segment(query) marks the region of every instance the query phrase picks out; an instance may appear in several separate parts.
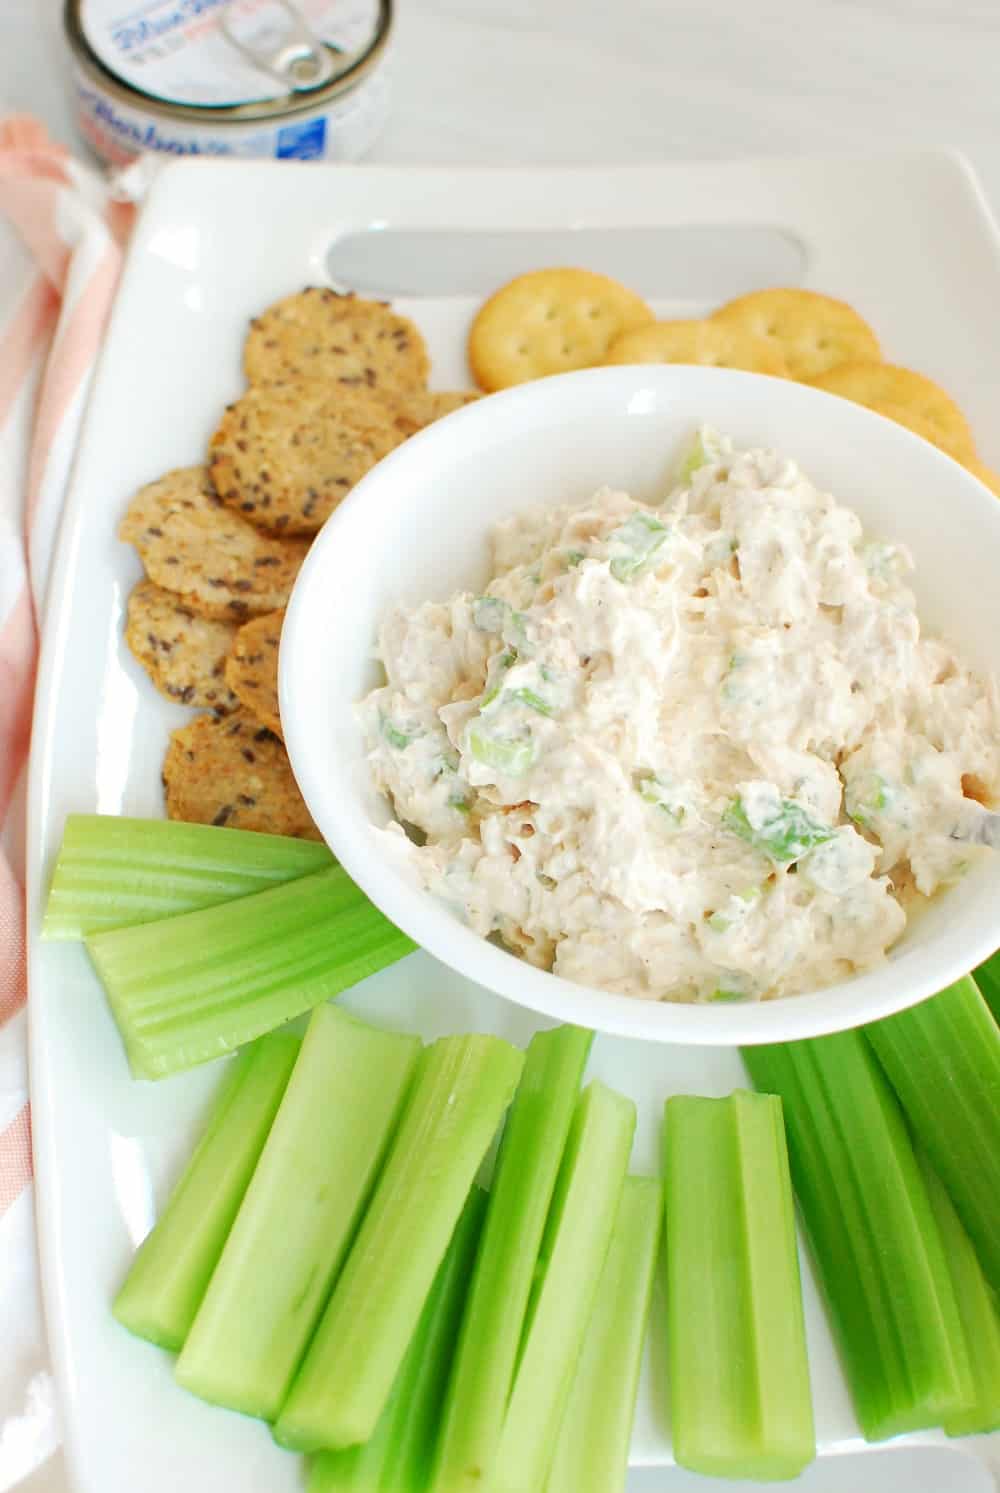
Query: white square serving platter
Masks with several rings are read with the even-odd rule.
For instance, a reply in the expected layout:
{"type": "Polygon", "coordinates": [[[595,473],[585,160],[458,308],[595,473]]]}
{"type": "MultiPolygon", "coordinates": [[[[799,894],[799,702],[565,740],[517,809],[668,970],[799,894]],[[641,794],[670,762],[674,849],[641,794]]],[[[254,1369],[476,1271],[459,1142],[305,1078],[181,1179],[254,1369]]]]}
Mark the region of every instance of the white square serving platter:
{"type": "MultiPolygon", "coordinates": [[[[48,596],[30,779],[29,867],[31,1068],[40,1233],[46,1306],[73,1486],[81,1493],[236,1493],[291,1493],[302,1486],[301,1462],[274,1446],[264,1425],[201,1404],[174,1386],[168,1356],[130,1337],[110,1316],[109,1302],[185,1156],[219,1072],[216,1064],[158,1084],[132,1082],[113,1024],[82,948],[39,943],[38,932],[49,870],[69,811],[161,815],[160,767],[168,731],[190,715],[159,697],[123,645],[127,593],[141,572],[133,551],[116,540],[117,523],[133,490],[170,468],[200,461],[223,404],[241,390],[240,351],[247,318],[305,283],[335,283],[389,296],[421,326],[432,353],[434,386],[465,386],[464,330],[481,297],[517,271],[552,263],[579,263],[620,275],[668,314],[695,315],[730,296],[768,283],[803,284],[852,301],[878,330],[888,357],[939,377],[969,412],[986,460],[1000,465],[1000,437],[989,420],[1000,392],[1000,356],[990,322],[1000,298],[1000,239],[970,172],[958,158],[942,153],[853,159],[771,161],[594,170],[479,170],[360,168],[209,162],[173,163],[158,174],[134,236],[91,400],[48,596]]],[[[523,1043],[539,1023],[418,953],[352,991],[346,1002],[373,1019],[434,1035],[453,1030],[492,1030],[523,1043]]],[[[746,1082],[737,1051],[675,1048],[599,1038],[590,1070],[636,1098],[640,1114],[634,1168],[654,1169],[662,1101],[675,1091],[721,1094],[746,1082]]],[[[807,1259],[802,1253],[809,1345],[819,1436],[824,1454],[864,1451],[807,1259]]],[[[660,1317],[640,1395],[631,1460],[638,1469],[670,1466],[660,1317]]],[[[918,1439],[940,1488],[986,1488],[967,1450],[946,1446],[936,1434],[918,1439]]],[[[636,1489],[703,1486],[687,1475],[643,1472],[636,1489]]],[[[875,1487],[888,1488],[893,1454],[865,1452],[875,1487]]],[[[806,1479],[811,1488],[832,1487],[820,1467],[806,1479]]]]}

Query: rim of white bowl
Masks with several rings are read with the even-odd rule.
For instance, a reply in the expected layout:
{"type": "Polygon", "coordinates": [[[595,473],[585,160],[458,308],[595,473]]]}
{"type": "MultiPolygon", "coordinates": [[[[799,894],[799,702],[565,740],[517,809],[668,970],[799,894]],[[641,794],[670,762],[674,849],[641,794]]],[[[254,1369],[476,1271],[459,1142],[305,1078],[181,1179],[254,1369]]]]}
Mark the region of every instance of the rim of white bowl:
{"type": "MultiPolygon", "coordinates": [[[[315,647],[315,637],[300,636],[313,588],[322,585],[326,558],[362,504],[370,519],[374,504],[390,499],[392,489],[386,486],[414,455],[450,441],[459,421],[471,424],[495,415],[501,402],[506,413],[535,400],[542,385],[549,394],[584,382],[618,384],[655,377],[656,365],[624,365],[581,370],[510,388],[463,407],[427,427],[389,454],[353,488],[318,534],[299,573],[286,612],[279,653],[279,700],[285,741],[296,780],[314,820],[340,864],[375,905],[420,947],[456,972],[508,1000],[557,1021],[583,1025],[611,1035],[676,1045],[732,1046],[796,1040],[853,1028],[912,1006],[950,984],[992,954],[1000,941],[1000,909],[994,935],[986,929],[951,955],[941,937],[850,979],[812,991],[755,1002],[714,1005],[673,1002],[616,994],[543,971],[473,933],[428,892],[414,886],[376,845],[376,828],[356,803],[334,804],[328,777],[296,703],[301,698],[297,672],[305,649],[315,647]],[[905,983],[890,976],[906,967],[905,983]]],[[[984,526],[995,528],[1000,554],[1000,504],[982,483],[953,459],[902,426],[862,406],[850,404],[851,419],[880,433],[882,439],[921,447],[921,459],[983,495],[984,526]]],[[[843,406],[848,402],[807,385],[743,371],[677,364],[663,366],[660,372],[735,387],[767,383],[797,390],[796,397],[843,406]]]]}

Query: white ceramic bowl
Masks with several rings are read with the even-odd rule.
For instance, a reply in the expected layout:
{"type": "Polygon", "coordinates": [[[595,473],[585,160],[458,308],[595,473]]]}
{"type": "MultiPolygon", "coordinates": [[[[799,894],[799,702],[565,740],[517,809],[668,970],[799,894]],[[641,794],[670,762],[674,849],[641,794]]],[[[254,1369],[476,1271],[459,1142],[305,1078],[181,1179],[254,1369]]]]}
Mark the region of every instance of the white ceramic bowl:
{"type": "Polygon", "coordinates": [[[920,615],[928,630],[945,633],[978,666],[1000,672],[1000,501],[955,462],[907,430],[861,407],[792,382],[718,369],[644,366],[588,370],[525,385],[472,404],[408,440],[364,478],[328,522],[306,560],[289,605],[280,654],[280,710],[293,769],[315,821],[350,875],[395,923],[441,961],[485,987],[548,1016],[627,1036],[688,1044],[724,1045],[793,1039],[850,1027],[904,1008],[953,981],[1000,946],[1000,856],[936,898],[877,970],[816,992],[747,1005],[699,1006],[638,1000],[575,984],[532,967],[477,936],[422,887],[373,832],[390,818],[386,804],[371,787],[352,707],[381,677],[372,655],[379,623],[392,603],[411,604],[482,586],[488,576],[487,534],[496,519],[536,504],[582,499],[606,482],[640,497],[659,494],[697,424],[708,420],[744,445],[771,445],[796,458],[815,482],[857,511],[868,529],[906,543],[914,554],[920,615]]]}

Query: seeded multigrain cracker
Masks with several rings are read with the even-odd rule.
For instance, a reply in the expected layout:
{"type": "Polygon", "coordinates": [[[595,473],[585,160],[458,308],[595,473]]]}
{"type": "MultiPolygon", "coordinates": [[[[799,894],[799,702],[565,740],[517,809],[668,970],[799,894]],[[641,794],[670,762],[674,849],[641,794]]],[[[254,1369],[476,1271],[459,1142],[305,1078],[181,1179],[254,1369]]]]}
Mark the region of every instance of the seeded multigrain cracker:
{"type": "Polygon", "coordinates": [[[321,838],[300,795],[284,747],[276,734],[244,709],[225,717],[203,715],[172,733],[162,770],[169,819],[234,827],[248,830],[313,839],[321,838]]]}
{"type": "Polygon", "coordinates": [[[340,387],[405,390],[421,389],[426,385],[429,362],[423,337],[413,322],[393,312],[386,303],[336,293],[328,288],[311,287],[274,304],[251,322],[244,353],[245,371],[250,384],[264,384],[300,378],[316,378],[337,383],[340,387]]]}
{"type": "Polygon", "coordinates": [[[284,535],[315,534],[359,478],[405,438],[382,403],[371,396],[313,379],[252,388],[227,408],[210,444],[210,472],[216,490],[225,503],[255,524],[284,535]]]}
{"type": "Polygon", "coordinates": [[[284,607],[309,545],[306,540],[270,538],[222,504],[214,492],[207,471],[201,466],[176,470],[142,488],[130,504],[119,530],[119,538],[136,546],[150,579],[180,599],[188,608],[202,617],[239,621],[284,607]]]}
{"type": "Polygon", "coordinates": [[[125,637],[130,650],[160,692],[178,703],[225,713],[237,708],[238,699],[225,682],[226,661],[238,631],[236,624],[197,616],[170,593],[144,578],[133,590],[129,598],[125,637]]]}
{"type": "Polygon", "coordinates": [[[476,383],[488,392],[541,377],[601,363],[611,343],[623,333],[653,320],[653,313],[639,296],[610,278],[583,269],[555,268],[530,272],[509,282],[484,303],[471,326],[468,349],[470,364],[476,383]]]}
{"type": "Polygon", "coordinates": [[[477,391],[419,391],[408,394],[387,394],[382,397],[382,401],[396,429],[402,437],[407,437],[458,409],[482,397],[477,391]]]}
{"type": "Polygon", "coordinates": [[[915,430],[960,461],[974,460],[976,453],[972,432],[960,408],[943,389],[926,377],[909,369],[884,363],[854,362],[842,364],[809,381],[814,386],[864,405],[915,430]]]}
{"type": "Polygon", "coordinates": [[[611,344],[604,360],[606,364],[651,363],[677,363],[724,367],[784,376],[788,372],[780,347],[772,340],[760,337],[742,327],[706,319],[690,319],[654,322],[624,333],[611,344]]]}
{"type": "Polygon", "coordinates": [[[801,380],[811,379],[837,364],[849,361],[878,360],[881,353],[875,333],[859,314],[847,303],[814,292],[798,289],[769,289],[750,293],[727,303],[714,312],[711,319],[768,340],[777,347],[784,359],[790,378],[801,380]]]}
{"type": "Polygon", "coordinates": [[[278,696],[278,658],[281,630],[285,614],[282,610],[253,620],[238,630],[233,640],[230,653],[225,663],[225,680],[230,690],[259,720],[281,736],[278,696]]]}

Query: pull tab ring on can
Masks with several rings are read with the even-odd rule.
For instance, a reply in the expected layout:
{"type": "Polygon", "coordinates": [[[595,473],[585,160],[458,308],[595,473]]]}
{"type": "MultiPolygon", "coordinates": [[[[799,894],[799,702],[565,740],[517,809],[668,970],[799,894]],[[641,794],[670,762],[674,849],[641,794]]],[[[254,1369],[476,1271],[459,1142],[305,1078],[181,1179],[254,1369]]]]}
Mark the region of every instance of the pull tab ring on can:
{"type": "Polygon", "coordinates": [[[306,92],[321,87],[333,79],[337,72],[332,51],[312,30],[292,0],[273,0],[288,16],[288,26],[278,39],[266,45],[258,45],[236,33],[229,9],[220,17],[219,26],[229,43],[256,67],[276,78],[295,93],[306,92]]]}
{"type": "Polygon", "coordinates": [[[385,64],[393,17],[393,0],[64,0],[66,32],[71,50],[80,130],[98,154],[118,167],[147,152],[298,160],[355,161],[370,148],[385,122],[389,93],[389,69],[385,64]]]}

